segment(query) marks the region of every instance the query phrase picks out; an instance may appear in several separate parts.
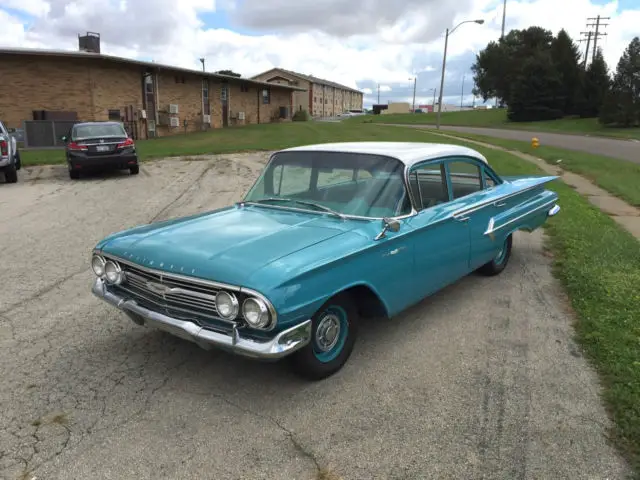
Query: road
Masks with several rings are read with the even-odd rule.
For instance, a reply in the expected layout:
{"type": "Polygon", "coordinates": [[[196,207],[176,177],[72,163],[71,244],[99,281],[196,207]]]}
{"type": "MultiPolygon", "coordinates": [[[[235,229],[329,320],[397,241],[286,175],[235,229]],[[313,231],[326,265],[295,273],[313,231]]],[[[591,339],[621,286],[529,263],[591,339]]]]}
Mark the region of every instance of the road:
{"type": "MultiPolygon", "coordinates": [[[[540,145],[544,145],[573,150],[625,160],[636,163],[640,163],[640,142],[591,136],[573,135],[518,130],[451,126],[441,126],[441,130],[476,134],[511,140],[517,140],[530,142],[533,137],[539,138],[540,145]]],[[[434,129],[435,125],[398,125],[434,129]]]]}
{"type": "Polygon", "coordinates": [[[75,479],[276,479],[303,480],[321,478],[363,479],[482,478],[622,478],[628,469],[606,440],[609,421],[600,402],[598,380],[574,343],[568,305],[550,271],[551,258],[544,254],[542,233],[516,235],[511,263],[500,276],[488,278],[473,274],[392,320],[366,322],[351,359],[341,372],[322,382],[308,383],[292,375],[284,364],[261,364],[219,352],[205,352],[189,342],[137,326],[90,294],[89,254],[94,244],[108,233],[139,224],[217,207],[239,199],[262,166],[267,154],[244,154],[189,161],[174,159],[143,164],[140,175],[112,174],[71,182],[62,166],[23,169],[17,185],[0,184],[0,266],[0,478],[75,479]]]}

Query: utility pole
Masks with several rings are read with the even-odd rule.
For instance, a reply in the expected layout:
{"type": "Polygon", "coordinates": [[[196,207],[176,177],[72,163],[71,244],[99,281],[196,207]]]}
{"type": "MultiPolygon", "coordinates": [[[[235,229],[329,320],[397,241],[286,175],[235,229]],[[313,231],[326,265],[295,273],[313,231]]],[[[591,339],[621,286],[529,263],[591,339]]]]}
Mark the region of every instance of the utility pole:
{"type": "Polygon", "coordinates": [[[460,103],[460,108],[462,111],[463,105],[464,85],[465,79],[466,74],[464,74],[462,78],[461,98],[460,103]]]}
{"type": "Polygon", "coordinates": [[[582,38],[584,39],[579,40],[580,43],[584,41],[586,41],[587,42],[583,65],[583,68],[586,69],[589,52],[591,40],[593,32],[591,31],[587,31],[589,32],[581,32],[581,35],[587,35],[586,39],[582,38]]]}
{"type": "Polygon", "coordinates": [[[412,79],[414,80],[413,91],[413,98],[412,109],[412,113],[415,113],[415,102],[416,90],[417,76],[416,76],[412,79]]]}
{"type": "Polygon", "coordinates": [[[380,104],[380,84],[378,84],[377,87],[377,103],[380,104]]]}
{"type": "Polygon", "coordinates": [[[503,39],[504,37],[505,28],[506,12],[506,6],[507,0],[504,0],[503,7],[502,27],[501,32],[501,37],[499,38],[503,39]]]}
{"type": "Polygon", "coordinates": [[[591,23],[587,24],[588,27],[595,26],[594,42],[593,49],[592,60],[595,59],[597,51],[597,42],[599,36],[606,36],[608,33],[599,33],[600,26],[605,27],[609,24],[602,24],[600,20],[610,20],[610,17],[602,17],[599,15],[595,18],[587,18],[591,21],[595,20],[595,23],[591,23]]]}

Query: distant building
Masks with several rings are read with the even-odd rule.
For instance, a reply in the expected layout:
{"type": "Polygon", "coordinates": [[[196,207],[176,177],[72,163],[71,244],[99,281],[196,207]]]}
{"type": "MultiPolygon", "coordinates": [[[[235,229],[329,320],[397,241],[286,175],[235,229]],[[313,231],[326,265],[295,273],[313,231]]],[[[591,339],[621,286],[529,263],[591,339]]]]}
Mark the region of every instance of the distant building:
{"type": "Polygon", "coordinates": [[[292,86],[303,88],[307,92],[296,92],[293,96],[293,110],[306,110],[314,117],[329,117],[352,110],[363,110],[363,92],[334,82],[280,68],[274,68],[250,78],[254,80],[276,84],[292,86]]]}
{"type": "Polygon", "coordinates": [[[411,105],[407,102],[389,102],[387,109],[381,112],[383,114],[390,114],[407,113],[411,113],[411,105]]]}
{"type": "Polygon", "coordinates": [[[262,82],[252,79],[216,74],[100,54],[100,35],[90,34],[79,38],[79,51],[68,51],[0,48],[0,117],[9,127],[22,128],[25,122],[32,124],[24,127],[29,143],[41,133],[48,141],[67,132],[45,133],[34,121],[65,122],[66,127],[75,121],[91,121],[114,120],[123,121],[129,133],[136,138],[162,136],[238,124],[263,123],[291,119],[293,96],[304,89],[295,86],[262,82]]]}

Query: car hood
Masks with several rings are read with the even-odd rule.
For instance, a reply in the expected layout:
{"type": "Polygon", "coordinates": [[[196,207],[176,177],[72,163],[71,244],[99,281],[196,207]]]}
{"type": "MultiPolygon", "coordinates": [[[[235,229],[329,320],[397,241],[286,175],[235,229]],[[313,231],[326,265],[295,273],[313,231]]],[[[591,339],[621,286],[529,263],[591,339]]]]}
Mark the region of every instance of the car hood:
{"type": "Polygon", "coordinates": [[[131,229],[108,237],[97,246],[104,253],[120,257],[144,266],[164,271],[182,274],[235,285],[251,287],[247,283],[253,273],[271,263],[295,252],[345,233],[353,228],[352,222],[313,213],[302,213],[264,207],[248,206],[235,206],[205,214],[131,229]]]}

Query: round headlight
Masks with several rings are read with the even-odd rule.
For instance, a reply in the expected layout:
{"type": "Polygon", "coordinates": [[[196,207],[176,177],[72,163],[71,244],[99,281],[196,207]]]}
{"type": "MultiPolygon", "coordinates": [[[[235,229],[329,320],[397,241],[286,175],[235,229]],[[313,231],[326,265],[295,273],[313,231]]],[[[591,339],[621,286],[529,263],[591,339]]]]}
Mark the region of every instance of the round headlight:
{"type": "Polygon", "coordinates": [[[110,260],[107,260],[104,268],[105,276],[108,282],[112,284],[118,284],[122,282],[123,278],[122,270],[118,264],[110,260]]]}
{"type": "Polygon", "coordinates": [[[269,314],[267,306],[262,300],[252,297],[246,299],[243,303],[243,316],[249,325],[255,328],[263,328],[267,326],[269,322],[269,314]]]}
{"type": "Polygon", "coordinates": [[[223,318],[228,319],[232,319],[236,317],[238,313],[239,309],[239,304],[237,298],[233,294],[223,291],[219,291],[216,295],[216,306],[218,314],[223,318]]]}
{"type": "Polygon", "coordinates": [[[93,255],[91,262],[91,265],[94,272],[96,276],[101,277],[105,274],[105,259],[98,255],[93,255]]]}

